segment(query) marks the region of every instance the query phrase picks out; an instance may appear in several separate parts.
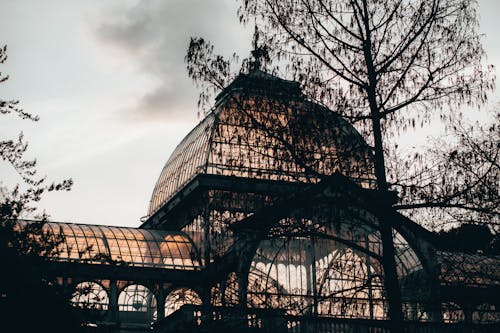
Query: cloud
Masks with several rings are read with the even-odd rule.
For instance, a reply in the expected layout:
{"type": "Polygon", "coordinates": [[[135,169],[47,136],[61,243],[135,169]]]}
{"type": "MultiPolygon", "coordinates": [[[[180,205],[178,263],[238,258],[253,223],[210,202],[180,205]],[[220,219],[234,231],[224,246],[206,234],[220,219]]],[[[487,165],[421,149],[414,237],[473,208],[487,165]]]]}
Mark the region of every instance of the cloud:
{"type": "Polygon", "coordinates": [[[142,96],[132,110],[137,115],[148,117],[162,117],[177,118],[183,116],[187,113],[196,114],[197,91],[187,74],[184,58],[191,36],[200,36],[212,41],[219,53],[229,55],[235,52],[247,54],[251,43],[251,31],[242,27],[238,22],[236,12],[237,6],[234,1],[228,0],[209,1],[203,0],[143,0],[128,8],[110,8],[102,17],[102,21],[95,30],[95,34],[104,45],[117,48],[128,53],[133,58],[141,73],[151,77],[155,83],[149,87],[143,87],[142,96]]]}

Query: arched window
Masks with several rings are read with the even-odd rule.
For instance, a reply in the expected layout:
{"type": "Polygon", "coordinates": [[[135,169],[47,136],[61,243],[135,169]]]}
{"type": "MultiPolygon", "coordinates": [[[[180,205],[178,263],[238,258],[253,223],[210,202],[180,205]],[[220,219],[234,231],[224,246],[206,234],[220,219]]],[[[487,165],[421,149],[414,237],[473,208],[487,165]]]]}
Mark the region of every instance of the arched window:
{"type": "Polygon", "coordinates": [[[181,306],[186,304],[201,305],[202,303],[201,299],[196,291],[188,288],[180,288],[173,291],[166,297],[165,302],[165,316],[167,316],[178,310],[181,306]]]}
{"type": "Polygon", "coordinates": [[[107,310],[109,305],[109,300],[108,295],[105,289],[99,284],[95,282],[81,282],[76,286],[71,298],[70,302],[73,306],[78,307],[83,309],[102,310],[107,310]]]}
{"type": "Polygon", "coordinates": [[[119,295],[118,302],[119,307],[119,311],[138,312],[149,312],[153,313],[156,309],[156,299],[153,293],[146,287],[142,285],[134,284],[135,285],[130,285],[123,289],[119,295]]]}
{"type": "Polygon", "coordinates": [[[374,265],[368,266],[366,256],[350,248],[342,248],[333,251],[325,258],[323,265],[316,265],[316,287],[319,300],[318,313],[324,315],[332,315],[342,317],[367,318],[384,318],[385,314],[383,303],[382,288],[382,284],[374,265]]]}
{"type": "Polygon", "coordinates": [[[248,302],[251,307],[265,307],[285,309],[289,314],[296,315],[315,313],[324,316],[351,318],[384,319],[386,315],[380,263],[363,248],[350,240],[345,241],[355,244],[353,248],[331,238],[329,234],[325,232],[323,236],[317,232],[314,238],[301,235],[297,237],[279,237],[262,241],[251,265],[248,280],[248,302]]]}
{"type": "Polygon", "coordinates": [[[465,320],[465,316],[464,312],[458,304],[451,302],[447,303],[443,303],[442,305],[443,317],[443,321],[446,323],[455,323],[460,322],[465,320]]]}
{"type": "Polygon", "coordinates": [[[472,313],[472,321],[476,323],[488,323],[499,322],[500,320],[500,313],[497,308],[494,304],[484,303],[479,305],[478,305],[474,311],[472,313]]]}

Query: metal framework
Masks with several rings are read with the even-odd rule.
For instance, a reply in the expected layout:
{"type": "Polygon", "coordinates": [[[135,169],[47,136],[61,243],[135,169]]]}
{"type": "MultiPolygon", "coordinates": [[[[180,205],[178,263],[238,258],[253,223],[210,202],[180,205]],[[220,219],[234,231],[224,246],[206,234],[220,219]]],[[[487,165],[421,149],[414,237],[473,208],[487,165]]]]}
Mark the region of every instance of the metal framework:
{"type": "Polygon", "coordinates": [[[105,311],[108,310],[109,304],[109,298],[107,293],[104,287],[99,284],[95,282],[90,282],[86,281],[80,283],[75,286],[70,302],[73,306],[78,307],[84,309],[89,309],[101,311],[105,311]]]}
{"type": "MultiPolygon", "coordinates": [[[[201,174],[296,182],[317,182],[320,175],[329,175],[338,171],[351,177],[363,186],[370,187],[374,178],[373,169],[368,146],[357,131],[338,115],[327,109],[306,100],[298,91],[277,101],[250,90],[244,93],[236,85],[231,88],[237,90],[238,94],[229,96],[224,93],[218,97],[216,106],[182,141],[174,151],[163,169],[154,189],[150,203],[149,214],[153,215],[184,186],[197,175],[201,174]]],[[[293,82],[281,80],[289,85],[296,86],[293,82]]]]}
{"type": "MultiPolygon", "coordinates": [[[[192,240],[184,233],[177,231],[164,231],[110,226],[64,223],[49,223],[44,224],[42,230],[46,236],[61,239],[51,259],[64,262],[77,262],[95,264],[117,264],[136,267],[166,268],[184,270],[199,270],[201,266],[196,248],[192,240]]],[[[20,221],[20,226],[25,225],[30,222],[20,221]]]]}
{"type": "MultiPolygon", "coordinates": [[[[406,319],[415,321],[484,322],[499,321],[498,303],[496,283],[477,275],[464,283],[453,279],[458,261],[454,255],[436,251],[428,232],[392,210],[390,196],[381,198],[375,186],[370,148],[358,132],[337,114],[304,98],[297,83],[279,79],[256,69],[247,75],[241,75],[217,97],[214,109],[179,144],[164,167],[152,193],[148,218],[139,229],[62,223],[46,223],[43,227],[45,238],[61,238],[56,253],[49,258],[51,271],[72,291],[71,304],[106,312],[106,321],[142,323],[148,325],[152,321],[179,323],[193,322],[195,328],[206,322],[207,316],[213,321],[229,318],[259,329],[272,316],[291,332],[298,332],[316,317],[328,332],[339,319],[366,320],[387,319],[387,304],[382,263],[383,256],[380,226],[383,217],[393,220],[393,237],[406,319]],[[465,287],[474,301],[456,298],[465,287]]],[[[473,267],[476,257],[466,257],[466,264],[473,267]]],[[[498,269],[498,260],[484,260],[498,269]]]]}
{"type": "Polygon", "coordinates": [[[120,311],[136,312],[149,312],[153,313],[156,309],[156,299],[153,293],[145,286],[137,284],[127,286],[127,287],[122,290],[118,298],[118,305],[120,311]]]}

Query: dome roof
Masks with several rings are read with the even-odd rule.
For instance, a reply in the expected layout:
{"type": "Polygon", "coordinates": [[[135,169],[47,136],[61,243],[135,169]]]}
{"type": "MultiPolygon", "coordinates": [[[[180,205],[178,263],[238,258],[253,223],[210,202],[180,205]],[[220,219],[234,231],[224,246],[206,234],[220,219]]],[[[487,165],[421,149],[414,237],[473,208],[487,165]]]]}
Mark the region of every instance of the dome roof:
{"type": "Polygon", "coordinates": [[[358,181],[364,186],[371,186],[368,182],[374,178],[370,149],[357,131],[341,117],[332,111],[306,99],[302,94],[298,83],[281,79],[255,69],[251,74],[241,74],[225,89],[216,98],[216,105],[211,111],[178,145],[164,167],[154,189],[150,202],[149,217],[154,213],[197,175],[204,174],[295,182],[313,182],[319,180],[320,175],[328,175],[338,171],[358,181]]]}

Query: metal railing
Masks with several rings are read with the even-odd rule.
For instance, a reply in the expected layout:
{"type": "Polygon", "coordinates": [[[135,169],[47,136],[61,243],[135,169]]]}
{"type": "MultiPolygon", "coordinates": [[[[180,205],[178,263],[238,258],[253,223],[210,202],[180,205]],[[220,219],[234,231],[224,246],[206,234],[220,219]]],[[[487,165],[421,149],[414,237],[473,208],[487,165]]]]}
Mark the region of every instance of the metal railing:
{"type": "MultiPolygon", "coordinates": [[[[190,332],[194,331],[207,332],[233,331],[238,332],[301,333],[321,333],[325,332],[358,333],[390,333],[393,327],[391,321],[381,320],[353,319],[318,317],[296,316],[285,315],[282,310],[241,308],[235,307],[207,307],[191,305],[185,305],[171,315],[154,324],[154,331],[159,333],[166,332],[190,332]]],[[[405,321],[398,331],[406,333],[491,333],[500,332],[500,323],[485,324],[453,323],[455,324],[410,321],[405,321]]]]}

